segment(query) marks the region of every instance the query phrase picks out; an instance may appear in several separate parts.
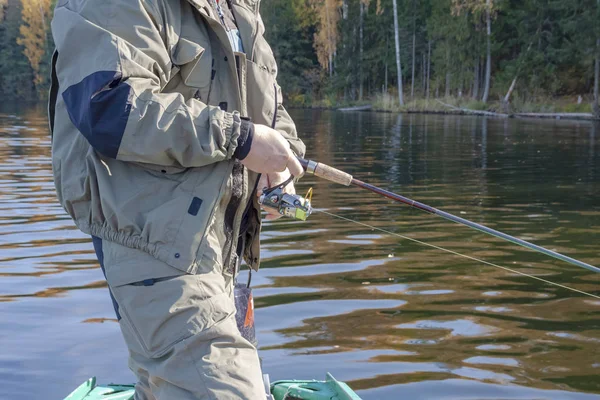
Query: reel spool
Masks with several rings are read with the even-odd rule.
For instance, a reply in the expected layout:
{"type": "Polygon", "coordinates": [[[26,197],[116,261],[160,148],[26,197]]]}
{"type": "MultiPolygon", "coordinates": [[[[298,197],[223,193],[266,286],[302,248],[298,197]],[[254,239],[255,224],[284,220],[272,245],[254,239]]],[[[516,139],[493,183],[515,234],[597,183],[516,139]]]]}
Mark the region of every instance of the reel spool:
{"type": "Polygon", "coordinates": [[[304,221],[311,215],[312,211],[311,200],[312,202],[312,188],[309,189],[305,197],[294,194],[285,193],[284,190],[287,185],[295,178],[292,176],[286,181],[272,188],[265,188],[259,199],[259,203],[265,208],[271,209],[284,216],[295,219],[304,221]]]}

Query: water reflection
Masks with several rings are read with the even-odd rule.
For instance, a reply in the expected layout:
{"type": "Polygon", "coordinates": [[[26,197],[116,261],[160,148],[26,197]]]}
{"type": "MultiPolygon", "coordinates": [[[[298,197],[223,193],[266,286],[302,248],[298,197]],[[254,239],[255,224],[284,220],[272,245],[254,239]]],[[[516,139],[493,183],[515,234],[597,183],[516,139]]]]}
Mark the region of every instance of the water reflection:
{"type": "MultiPolygon", "coordinates": [[[[273,378],[321,378],[328,370],[358,389],[365,399],[396,398],[526,398],[594,398],[600,391],[599,374],[600,302],[389,235],[317,212],[323,210],[593,293],[600,293],[600,279],[592,274],[367,193],[307,177],[301,181],[299,192],[314,186],[317,211],[307,222],[281,221],[265,224],[262,271],[253,276],[258,334],[264,365],[273,378]]],[[[597,126],[585,122],[502,120],[463,117],[323,112],[310,110],[293,112],[310,150],[308,156],[346,170],[361,179],[580,259],[593,265],[600,265],[597,237],[600,232],[597,126]]],[[[77,231],[56,201],[52,180],[47,124],[41,108],[24,108],[0,114],[0,313],[3,322],[0,326],[0,398],[59,398],[92,374],[102,381],[130,381],[125,352],[106,289],[87,237],[77,231]],[[34,376],[37,384],[24,387],[20,384],[34,376]]]]}

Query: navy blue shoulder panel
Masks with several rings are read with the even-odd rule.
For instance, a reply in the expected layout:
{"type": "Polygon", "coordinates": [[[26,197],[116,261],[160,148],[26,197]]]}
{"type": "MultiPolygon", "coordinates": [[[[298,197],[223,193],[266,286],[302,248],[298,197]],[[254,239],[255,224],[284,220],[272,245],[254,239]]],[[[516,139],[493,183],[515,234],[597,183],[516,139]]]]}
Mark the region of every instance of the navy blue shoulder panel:
{"type": "Polygon", "coordinates": [[[85,137],[93,148],[107,157],[116,158],[127,124],[131,108],[132,89],[122,77],[120,73],[115,71],[99,71],[88,76],[78,83],[69,87],[62,95],[71,121],[85,137]]]}

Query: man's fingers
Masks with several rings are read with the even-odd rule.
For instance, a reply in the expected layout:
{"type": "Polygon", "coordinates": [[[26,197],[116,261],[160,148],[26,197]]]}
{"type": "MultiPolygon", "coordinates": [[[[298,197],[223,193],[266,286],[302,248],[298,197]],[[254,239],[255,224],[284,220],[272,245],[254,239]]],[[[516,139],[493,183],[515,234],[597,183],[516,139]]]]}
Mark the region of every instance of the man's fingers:
{"type": "Polygon", "coordinates": [[[296,157],[291,150],[289,152],[290,156],[287,163],[287,169],[288,167],[290,173],[296,178],[300,177],[304,174],[304,170],[302,166],[296,157]]]}
{"type": "Polygon", "coordinates": [[[265,219],[268,221],[272,221],[280,219],[283,216],[280,214],[270,214],[270,213],[266,215],[265,219]]]}
{"type": "Polygon", "coordinates": [[[280,133],[273,129],[267,126],[259,124],[255,124],[254,136],[250,150],[246,157],[241,160],[242,164],[252,171],[260,173],[266,173],[283,172],[288,168],[290,173],[297,178],[303,176],[303,169],[290,147],[290,143],[284,139],[280,133]]]}
{"type": "Polygon", "coordinates": [[[276,172],[268,174],[267,173],[269,180],[270,187],[273,187],[278,185],[284,182],[289,178],[290,174],[287,168],[284,169],[284,170],[280,172],[276,172]]]}
{"type": "Polygon", "coordinates": [[[295,187],[293,182],[291,182],[284,188],[284,192],[286,193],[295,195],[296,193],[295,187]]]}

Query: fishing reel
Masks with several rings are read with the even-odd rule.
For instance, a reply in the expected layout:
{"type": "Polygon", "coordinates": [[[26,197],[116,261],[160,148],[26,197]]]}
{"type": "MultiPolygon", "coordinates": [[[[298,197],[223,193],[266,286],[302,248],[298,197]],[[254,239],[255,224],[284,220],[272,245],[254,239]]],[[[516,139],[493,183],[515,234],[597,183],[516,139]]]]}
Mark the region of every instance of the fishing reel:
{"type": "Polygon", "coordinates": [[[285,193],[284,190],[287,185],[295,178],[293,176],[284,182],[271,188],[265,188],[259,199],[259,203],[264,207],[276,211],[277,213],[287,217],[304,221],[310,216],[313,210],[311,205],[312,197],[312,188],[309,189],[305,197],[294,194],[285,193]]]}

